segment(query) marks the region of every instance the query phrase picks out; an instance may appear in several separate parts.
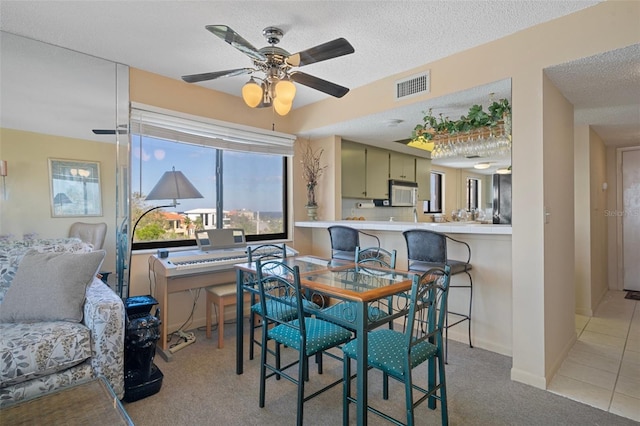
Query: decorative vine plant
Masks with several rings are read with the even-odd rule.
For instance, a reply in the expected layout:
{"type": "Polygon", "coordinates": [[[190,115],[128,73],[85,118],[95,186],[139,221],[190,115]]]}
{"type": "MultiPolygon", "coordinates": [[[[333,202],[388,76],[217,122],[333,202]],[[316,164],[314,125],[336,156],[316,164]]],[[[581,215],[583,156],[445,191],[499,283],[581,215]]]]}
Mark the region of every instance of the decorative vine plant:
{"type": "Polygon", "coordinates": [[[510,134],[511,106],[507,99],[501,99],[491,103],[488,108],[488,112],[484,110],[482,105],[473,105],[466,116],[461,116],[459,120],[453,121],[441,114],[436,118],[430,108],[423,119],[423,123],[416,125],[412,133],[412,140],[418,140],[429,141],[437,135],[451,135],[469,132],[479,129],[490,128],[503,124],[506,132],[510,134]]]}

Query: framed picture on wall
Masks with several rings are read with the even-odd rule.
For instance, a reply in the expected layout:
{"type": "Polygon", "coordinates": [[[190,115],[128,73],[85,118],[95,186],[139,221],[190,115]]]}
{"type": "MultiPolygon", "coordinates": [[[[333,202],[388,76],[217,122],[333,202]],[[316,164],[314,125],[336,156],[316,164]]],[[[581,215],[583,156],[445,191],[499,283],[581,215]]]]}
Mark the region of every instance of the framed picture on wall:
{"type": "Polygon", "coordinates": [[[51,199],[51,207],[52,217],[67,217],[102,216],[101,188],[100,175],[100,162],[58,159],[49,158],[49,164],[51,199]]]}

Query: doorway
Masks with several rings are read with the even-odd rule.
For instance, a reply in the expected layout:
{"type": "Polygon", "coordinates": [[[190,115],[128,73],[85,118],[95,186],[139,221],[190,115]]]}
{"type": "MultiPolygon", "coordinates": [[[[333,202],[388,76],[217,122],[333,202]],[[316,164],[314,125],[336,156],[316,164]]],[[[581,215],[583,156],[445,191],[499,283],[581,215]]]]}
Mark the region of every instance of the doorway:
{"type": "Polygon", "coordinates": [[[619,195],[618,209],[615,213],[618,217],[618,224],[622,238],[622,278],[624,290],[640,291],[640,147],[619,149],[620,163],[621,187],[619,195]]]}

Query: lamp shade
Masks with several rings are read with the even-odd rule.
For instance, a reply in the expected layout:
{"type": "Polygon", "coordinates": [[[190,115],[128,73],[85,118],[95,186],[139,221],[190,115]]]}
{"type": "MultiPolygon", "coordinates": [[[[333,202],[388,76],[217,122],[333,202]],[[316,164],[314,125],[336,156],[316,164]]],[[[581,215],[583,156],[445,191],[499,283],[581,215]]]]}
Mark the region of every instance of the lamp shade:
{"type": "Polygon", "coordinates": [[[171,171],[165,172],[161,178],[147,196],[145,200],[157,200],[172,199],[176,205],[175,200],[181,199],[200,198],[204,198],[201,194],[185,176],[182,172],[176,171],[174,167],[171,171]]]}
{"type": "Polygon", "coordinates": [[[261,86],[257,84],[252,77],[242,88],[242,97],[245,102],[249,107],[254,108],[259,105],[263,98],[263,90],[261,86]]]}
{"type": "Polygon", "coordinates": [[[57,193],[54,198],[53,200],[55,205],[71,204],[72,202],[69,198],[65,193],[57,193]]]}
{"type": "Polygon", "coordinates": [[[273,105],[275,110],[279,115],[284,116],[289,113],[292,107],[292,102],[290,101],[291,102],[282,101],[279,97],[275,96],[277,97],[273,100],[273,105]]]}
{"type": "Polygon", "coordinates": [[[296,88],[294,84],[287,78],[281,80],[276,83],[275,88],[275,95],[276,99],[280,99],[284,104],[290,104],[292,103],[296,93],[296,88]]]}

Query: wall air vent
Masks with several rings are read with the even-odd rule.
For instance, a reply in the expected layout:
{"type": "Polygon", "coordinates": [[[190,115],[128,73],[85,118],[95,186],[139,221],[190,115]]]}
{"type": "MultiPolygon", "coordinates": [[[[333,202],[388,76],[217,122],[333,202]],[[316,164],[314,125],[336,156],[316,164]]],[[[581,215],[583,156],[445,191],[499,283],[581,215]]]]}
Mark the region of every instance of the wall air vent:
{"type": "Polygon", "coordinates": [[[425,94],[430,92],[430,71],[425,71],[425,72],[396,81],[395,88],[395,99],[397,100],[420,94],[425,94]]]}

